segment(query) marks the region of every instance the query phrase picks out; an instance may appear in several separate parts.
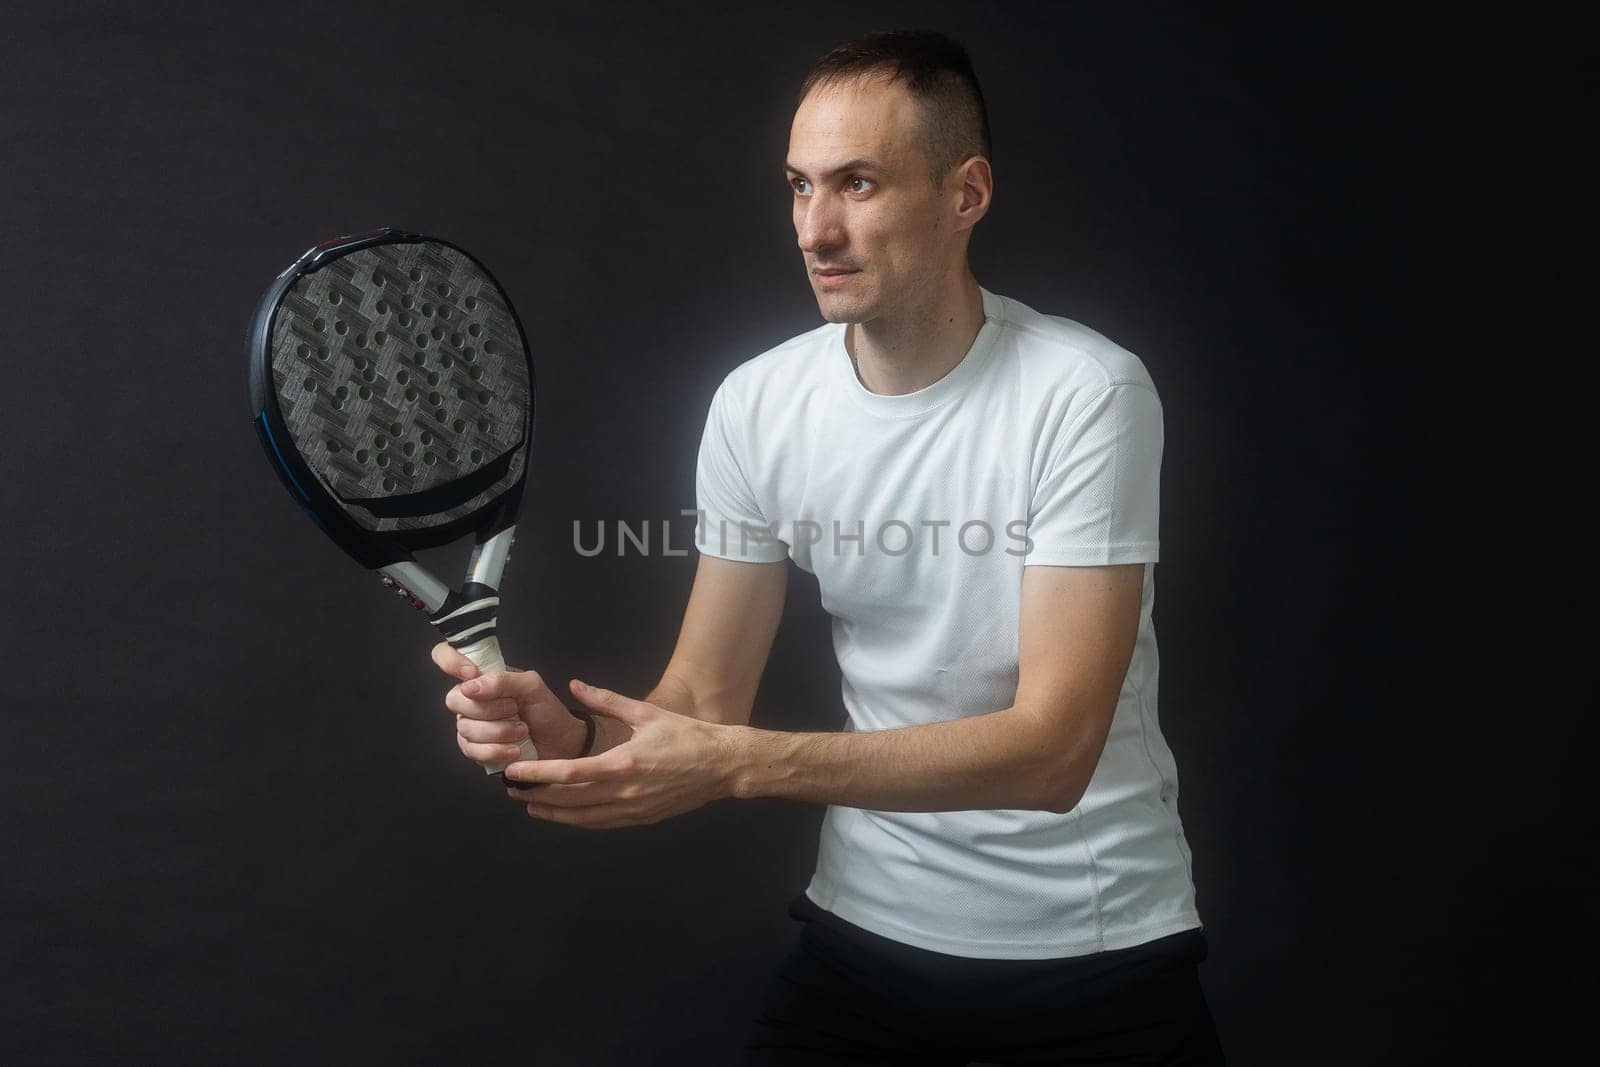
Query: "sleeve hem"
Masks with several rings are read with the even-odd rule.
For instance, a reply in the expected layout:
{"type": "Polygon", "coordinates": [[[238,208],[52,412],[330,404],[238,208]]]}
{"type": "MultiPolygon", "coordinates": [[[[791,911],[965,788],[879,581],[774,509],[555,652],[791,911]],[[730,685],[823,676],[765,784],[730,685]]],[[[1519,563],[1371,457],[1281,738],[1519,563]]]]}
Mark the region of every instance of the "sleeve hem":
{"type": "Polygon", "coordinates": [[[696,544],[695,547],[699,554],[733,562],[766,564],[785,561],[789,558],[787,549],[781,548],[776,550],[777,554],[769,558],[764,553],[754,552],[749,552],[742,554],[732,550],[720,551],[712,547],[696,544]]]}
{"type": "Polygon", "coordinates": [[[1093,546],[1068,546],[1037,548],[1025,556],[1023,565],[1068,566],[1097,566],[1144,562],[1154,563],[1159,561],[1159,541],[1093,546]]]}

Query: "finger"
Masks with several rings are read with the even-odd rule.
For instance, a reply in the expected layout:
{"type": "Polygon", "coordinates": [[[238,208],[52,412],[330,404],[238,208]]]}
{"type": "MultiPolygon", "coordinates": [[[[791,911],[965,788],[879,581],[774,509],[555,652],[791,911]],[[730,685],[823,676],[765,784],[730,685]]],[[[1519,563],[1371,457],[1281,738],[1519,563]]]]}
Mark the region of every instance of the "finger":
{"type": "Polygon", "coordinates": [[[546,784],[516,784],[507,778],[508,795],[524,802],[566,808],[590,807],[634,798],[634,784],[626,782],[591,782],[568,785],[546,784]]]}
{"type": "Polygon", "coordinates": [[[465,694],[475,700],[481,701],[507,697],[526,699],[537,694],[545,688],[543,680],[535,670],[514,670],[509,668],[505,671],[497,671],[462,683],[461,688],[465,694]]]}
{"type": "Polygon", "coordinates": [[[481,744],[518,744],[529,735],[526,726],[517,718],[482,721],[461,716],[457,721],[457,734],[468,741],[481,744]]]}
{"type": "Polygon", "coordinates": [[[498,744],[480,744],[468,741],[457,734],[458,749],[468,758],[478,764],[491,767],[504,765],[521,758],[520,747],[516,745],[498,744]]]}
{"type": "Polygon", "coordinates": [[[656,710],[652,705],[626,697],[609,690],[589,686],[574,678],[571,683],[571,690],[577,698],[592,710],[619,720],[631,726],[639,725],[646,721],[656,710]]]}
{"type": "Polygon", "coordinates": [[[599,755],[574,759],[545,759],[515,762],[505,769],[506,780],[526,784],[554,783],[559,784],[572,784],[595,781],[609,781],[633,776],[640,770],[634,754],[630,749],[630,743],[626,743],[599,755]]]}
{"type": "Polygon", "coordinates": [[[518,709],[517,701],[507,698],[485,701],[474,700],[463,694],[462,687],[458,685],[448,692],[445,699],[446,708],[458,715],[480,720],[498,720],[516,717],[518,709]]]}
{"type": "Polygon", "coordinates": [[[431,658],[445,673],[453,677],[464,680],[476,677],[478,670],[475,664],[446,642],[441,641],[431,649],[431,658]]]}

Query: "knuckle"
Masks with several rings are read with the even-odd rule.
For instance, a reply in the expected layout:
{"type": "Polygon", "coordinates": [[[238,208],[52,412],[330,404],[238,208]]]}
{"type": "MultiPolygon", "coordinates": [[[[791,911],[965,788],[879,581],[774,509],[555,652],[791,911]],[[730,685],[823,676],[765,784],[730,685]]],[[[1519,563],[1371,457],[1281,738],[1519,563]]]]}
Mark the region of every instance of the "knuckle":
{"type": "Polygon", "coordinates": [[[617,769],[624,774],[630,774],[635,773],[638,769],[638,759],[632,755],[620,756],[617,762],[617,769]]]}

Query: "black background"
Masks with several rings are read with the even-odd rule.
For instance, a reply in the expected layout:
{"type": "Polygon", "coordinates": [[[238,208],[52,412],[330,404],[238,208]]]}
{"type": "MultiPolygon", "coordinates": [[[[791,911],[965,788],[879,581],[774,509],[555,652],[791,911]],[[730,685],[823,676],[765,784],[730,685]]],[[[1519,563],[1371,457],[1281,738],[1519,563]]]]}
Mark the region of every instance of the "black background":
{"type": "MultiPolygon", "coordinates": [[[[6,314],[3,483],[7,739],[0,751],[0,1055],[10,1062],[726,1063],[766,977],[794,935],[783,908],[810,876],[820,807],[726,801],[658,826],[595,835],[532,822],[456,753],[427,627],[321,539],[267,470],[248,422],[242,340],[248,314],[272,275],[322,237],[391,223],[450,237],[491,266],[526,317],[541,385],[539,442],[501,627],[512,660],[642,695],[666,662],[694,559],[576,554],[572,522],[662,520],[693,504],[693,454],[712,389],[738,363],[820,322],[794,242],[781,166],[796,83],[827,47],[872,27],[933,25],[968,44],[991,107],[997,192],[971,253],[987,288],[1088,324],[1141,356],[1162,393],[1167,429],[1157,604],[1164,730],[1180,762],[1181,804],[1212,953],[1201,974],[1234,1064],[1492,1062],[1502,1044],[1530,1063],[1579,982],[1577,936],[1593,898],[1562,886],[1593,846],[1576,822],[1578,704],[1557,668],[1571,652],[1551,642],[1506,685],[1511,637],[1562,627],[1488,604],[1520,586],[1558,586],[1566,535],[1544,544],[1528,486],[1491,480],[1479,420],[1513,403],[1529,350],[1493,348],[1469,283],[1482,240],[1548,197],[1483,196],[1549,115],[1513,105],[1504,27],[1267,6],[836,4],[662,7],[594,4],[9,5],[0,53],[0,283],[6,314]]],[[[754,718],[758,726],[828,730],[843,721],[825,616],[799,573],[754,718]]]]}

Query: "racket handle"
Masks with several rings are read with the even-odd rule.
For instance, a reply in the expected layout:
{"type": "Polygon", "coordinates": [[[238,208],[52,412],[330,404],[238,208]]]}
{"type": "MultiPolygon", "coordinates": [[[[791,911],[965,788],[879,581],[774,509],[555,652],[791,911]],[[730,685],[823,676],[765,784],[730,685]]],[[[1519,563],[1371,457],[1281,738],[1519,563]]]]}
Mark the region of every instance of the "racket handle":
{"type": "MultiPolygon", "coordinates": [[[[458,650],[477,666],[480,676],[505,669],[505,664],[497,636],[491,635],[459,647],[458,650]]],[[[534,760],[539,758],[537,749],[529,737],[521,742],[521,760],[534,760]]],[[[485,774],[501,774],[508,764],[485,766],[485,774]]]]}

